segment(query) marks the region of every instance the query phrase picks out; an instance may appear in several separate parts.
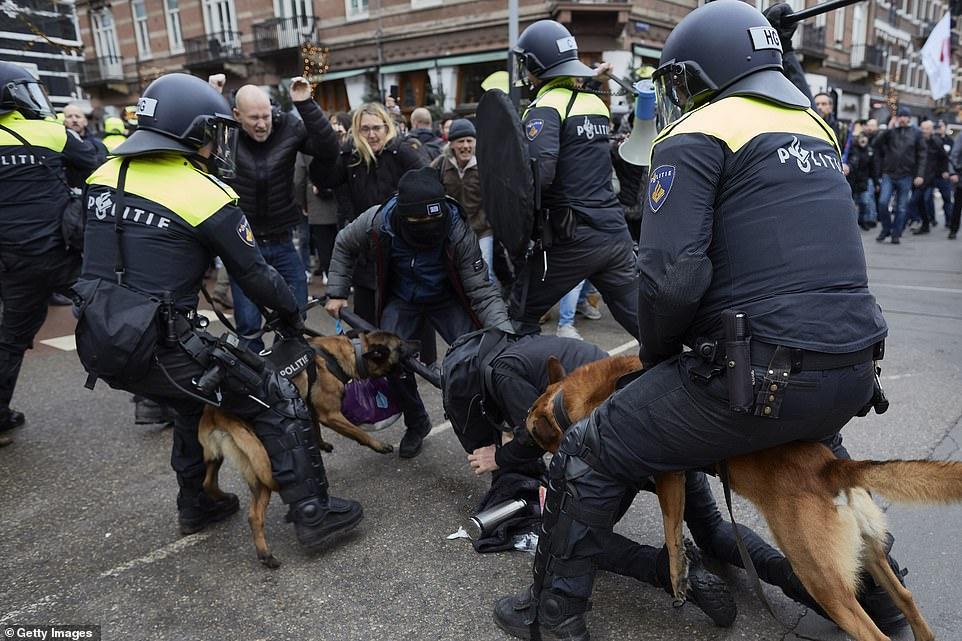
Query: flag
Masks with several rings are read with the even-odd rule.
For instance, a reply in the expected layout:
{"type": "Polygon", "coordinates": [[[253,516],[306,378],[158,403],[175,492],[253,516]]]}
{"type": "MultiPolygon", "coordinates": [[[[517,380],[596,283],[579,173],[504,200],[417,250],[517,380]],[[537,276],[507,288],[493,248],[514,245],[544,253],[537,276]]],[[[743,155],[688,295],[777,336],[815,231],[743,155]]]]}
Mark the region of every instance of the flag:
{"type": "Polygon", "coordinates": [[[932,96],[937,100],[952,91],[953,83],[953,76],[951,67],[950,20],[950,14],[946,13],[944,17],[936,24],[921,51],[921,60],[929,79],[932,96]]]}

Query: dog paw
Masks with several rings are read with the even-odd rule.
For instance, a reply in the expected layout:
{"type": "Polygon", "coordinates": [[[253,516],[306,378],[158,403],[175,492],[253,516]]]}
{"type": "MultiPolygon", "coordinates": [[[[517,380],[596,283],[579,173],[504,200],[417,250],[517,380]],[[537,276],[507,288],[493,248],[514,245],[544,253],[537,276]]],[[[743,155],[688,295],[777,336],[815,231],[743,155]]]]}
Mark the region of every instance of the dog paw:
{"type": "Polygon", "coordinates": [[[383,442],[379,442],[371,446],[375,451],[382,454],[387,454],[392,453],[394,449],[392,445],[383,442]]]}
{"type": "Polygon", "coordinates": [[[332,444],[325,441],[320,441],[318,445],[320,449],[327,453],[333,452],[334,448],[332,444]]]}
{"type": "Polygon", "coordinates": [[[281,566],[281,562],[275,558],[271,553],[266,556],[259,556],[259,561],[263,564],[268,568],[273,570],[277,569],[281,566]]]}

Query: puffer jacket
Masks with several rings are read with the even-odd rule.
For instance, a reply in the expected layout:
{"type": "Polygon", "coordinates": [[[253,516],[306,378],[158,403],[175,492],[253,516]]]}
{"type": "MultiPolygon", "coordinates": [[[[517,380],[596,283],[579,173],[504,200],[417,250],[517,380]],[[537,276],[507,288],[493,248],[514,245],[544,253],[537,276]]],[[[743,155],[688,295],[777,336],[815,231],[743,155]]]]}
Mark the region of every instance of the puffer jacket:
{"type": "Polygon", "coordinates": [[[921,132],[915,126],[888,128],[877,134],[873,142],[881,169],[881,173],[897,178],[902,177],[923,177],[925,173],[926,152],[921,132]]]}
{"type": "MultiPolygon", "coordinates": [[[[387,300],[393,242],[400,242],[386,223],[385,214],[396,206],[396,199],[392,198],[382,206],[373,206],[338,233],[328,274],[327,294],[332,298],[348,298],[354,270],[359,257],[364,256],[376,269],[376,315],[379,322],[387,300]]],[[[451,221],[444,256],[445,265],[453,291],[477,327],[496,327],[510,332],[514,330],[497,286],[488,279],[487,268],[482,259],[476,236],[464,219],[459,206],[449,199],[451,221]]]]}
{"type": "Polygon", "coordinates": [[[492,234],[492,228],[488,222],[482,207],[481,186],[476,157],[473,157],[466,167],[462,176],[457,165],[453,150],[448,145],[440,156],[432,162],[432,166],[438,169],[446,194],[458,201],[466,215],[473,231],[478,238],[492,234]]]}
{"type": "Polygon", "coordinates": [[[239,204],[249,222],[256,237],[276,236],[286,232],[291,226],[300,222],[302,214],[293,196],[293,178],[297,151],[301,151],[314,157],[317,164],[330,167],[337,156],[337,138],[328,120],[313,99],[294,103],[302,119],[287,112],[276,116],[269,139],[260,144],[241,131],[237,146],[236,177],[228,182],[239,195],[239,204]]]}
{"type": "Polygon", "coordinates": [[[361,161],[351,141],[342,147],[333,165],[315,159],[310,168],[311,181],[319,187],[336,188],[345,185],[349,202],[353,211],[349,215],[348,221],[356,219],[362,212],[375,205],[380,205],[396,192],[400,177],[410,169],[417,169],[427,164],[423,156],[408,145],[403,144],[399,138],[395,138],[385,146],[376,158],[376,162],[369,167],[361,161]]]}

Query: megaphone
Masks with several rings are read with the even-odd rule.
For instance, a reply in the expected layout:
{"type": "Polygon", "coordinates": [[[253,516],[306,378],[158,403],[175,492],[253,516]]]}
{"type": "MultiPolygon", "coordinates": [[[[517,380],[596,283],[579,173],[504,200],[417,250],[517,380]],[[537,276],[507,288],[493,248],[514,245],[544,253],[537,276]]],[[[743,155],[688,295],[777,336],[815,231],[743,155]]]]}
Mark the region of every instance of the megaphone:
{"type": "Polygon", "coordinates": [[[618,149],[619,156],[628,163],[640,166],[649,166],[652,144],[657,134],[655,119],[655,95],[653,83],[649,78],[637,82],[633,87],[636,95],[634,124],[630,136],[618,149]]]}

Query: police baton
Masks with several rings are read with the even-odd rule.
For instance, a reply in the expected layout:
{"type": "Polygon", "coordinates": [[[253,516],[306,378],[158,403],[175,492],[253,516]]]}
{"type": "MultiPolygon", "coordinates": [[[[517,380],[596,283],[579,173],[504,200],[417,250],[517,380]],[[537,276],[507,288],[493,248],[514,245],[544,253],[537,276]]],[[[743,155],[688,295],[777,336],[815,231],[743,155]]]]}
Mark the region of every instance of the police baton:
{"type": "MultiPolygon", "coordinates": [[[[440,372],[436,369],[423,364],[416,356],[409,356],[402,361],[402,366],[409,371],[417,374],[423,378],[435,387],[441,390],[441,385],[440,372]]],[[[374,331],[378,331],[378,329],[349,309],[345,307],[340,309],[339,318],[356,330],[369,332],[374,331]]]]}
{"type": "Polygon", "coordinates": [[[831,0],[820,4],[785,15],[781,19],[782,24],[789,24],[797,22],[842,8],[865,0],[831,0]]]}

